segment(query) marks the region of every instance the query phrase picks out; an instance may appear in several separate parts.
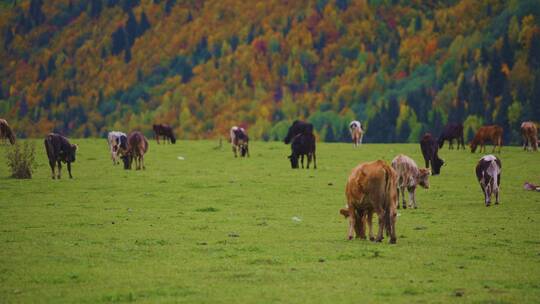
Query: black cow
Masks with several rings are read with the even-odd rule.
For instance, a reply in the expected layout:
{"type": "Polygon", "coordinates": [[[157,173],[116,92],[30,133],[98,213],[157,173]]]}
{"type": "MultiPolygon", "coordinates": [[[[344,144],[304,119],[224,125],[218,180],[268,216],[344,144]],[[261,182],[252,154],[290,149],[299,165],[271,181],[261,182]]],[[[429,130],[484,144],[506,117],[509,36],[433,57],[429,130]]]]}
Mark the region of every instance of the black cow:
{"type": "Polygon", "coordinates": [[[463,125],[460,123],[448,123],[444,128],[441,134],[438,139],[438,142],[439,148],[442,148],[445,140],[449,140],[449,149],[453,149],[453,139],[456,139],[458,145],[457,149],[459,149],[461,143],[462,148],[465,150],[464,142],[463,129],[463,125]]]}
{"type": "Polygon", "coordinates": [[[438,153],[438,144],[430,133],[425,133],[421,139],[420,143],[421,149],[425,162],[425,167],[430,168],[431,163],[432,173],[434,176],[440,174],[440,170],[445,161],[439,158],[438,153]]]}
{"type": "Polygon", "coordinates": [[[313,124],[304,122],[303,121],[295,120],[289,129],[284,141],[285,144],[289,144],[294,137],[299,134],[312,134],[313,132],[313,124]]]}
{"type": "Polygon", "coordinates": [[[315,141],[315,137],[312,133],[305,134],[299,134],[295,136],[292,140],[291,147],[291,154],[288,158],[290,159],[292,169],[298,169],[298,158],[301,157],[301,163],[303,169],[304,167],[304,155],[308,156],[307,157],[307,168],[309,169],[312,157],[314,164],[314,169],[317,169],[316,162],[316,157],[315,152],[316,148],[315,141]]]}
{"type": "Polygon", "coordinates": [[[67,167],[70,179],[72,178],[71,169],[71,163],[75,161],[75,156],[77,148],[77,145],[71,144],[68,139],[58,134],[52,133],[45,138],[44,142],[49,162],[52,172],[52,179],[55,179],[55,164],[59,165],[58,166],[58,173],[57,178],[60,179],[61,177],[61,162],[67,163],[67,167]]]}
{"type": "Polygon", "coordinates": [[[501,179],[501,171],[502,167],[500,159],[493,155],[486,155],[480,159],[476,167],[476,175],[479,182],[482,190],[485,196],[485,203],[486,207],[489,207],[491,203],[491,195],[494,194],[496,199],[495,204],[499,204],[499,190],[501,179]]]}
{"type": "Polygon", "coordinates": [[[174,135],[172,127],[168,125],[162,124],[154,124],[153,127],[154,135],[157,142],[159,145],[159,136],[163,136],[166,142],[170,140],[171,143],[174,144],[176,143],[176,139],[174,135]]]}

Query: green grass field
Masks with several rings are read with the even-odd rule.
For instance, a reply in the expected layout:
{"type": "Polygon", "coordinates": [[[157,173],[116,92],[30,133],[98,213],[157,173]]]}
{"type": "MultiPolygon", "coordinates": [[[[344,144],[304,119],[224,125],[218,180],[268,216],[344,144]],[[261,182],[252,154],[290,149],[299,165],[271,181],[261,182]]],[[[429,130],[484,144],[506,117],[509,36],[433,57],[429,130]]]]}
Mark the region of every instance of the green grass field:
{"type": "Polygon", "coordinates": [[[71,181],[64,168],[62,180],[51,180],[42,140],[36,140],[39,165],[32,180],[11,180],[3,155],[7,146],[0,146],[0,303],[37,302],[131,302],[262,303],[276,302],[297,303],[413,303],[467,302],[478,303],[540,303],[540,193],[522,190],[524,180],[540,184],[540,153],[526,153],[515,147],[505,147],[500,155],[502,162],[501,205],[485,208],[483,196],[474,174],[474,167],[481,154],[443,149],[440,154],[447,163],[440,176],[431,177],[429,190],[419,189],[417,195],[419,210],[400,210],[397,222],[397,245],[360,240],[346,241],[347,223],[337,212],[345,203],[344,186],[351,169],[360,162],[382,159],[389,161],[399,153],[407,154],[423,166],[419,145],[413,144],[367,144],[356,150],[349,144],[318,144],[318,170],[291,170],[287,157],[291,148],[281,143],[252,142],[250,159],[234,159],[229,144],[218,150],[214,141],[181,141],[174,145],[158,145],[151,140],[144,171],[128,171],[112,166],[105,139],[71,140],[80,145],[71,181]]]}

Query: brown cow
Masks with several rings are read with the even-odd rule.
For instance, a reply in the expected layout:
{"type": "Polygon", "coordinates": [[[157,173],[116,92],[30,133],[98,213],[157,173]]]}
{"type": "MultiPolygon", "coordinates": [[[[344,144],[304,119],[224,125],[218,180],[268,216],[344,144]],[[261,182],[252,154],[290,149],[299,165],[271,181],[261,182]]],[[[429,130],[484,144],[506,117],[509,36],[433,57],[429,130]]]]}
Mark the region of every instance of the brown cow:
{"type": "Polygon", "coordinates": [[[499,154],[502,146],[502,140],[503,130],[501,126],[495,125],[490,125],[488,126],[484,126],[479,129],[470,144],[471,152],[474,153],[478,145],[480,145],[480,149],[479,152],[485,152],[485,141],[491,141],[494,146],[492,152],[493,153],[498,145],[499,147],[499,154]]]}
{"type": "MultiPolygon", "coordinates": [[[[429,169],[425,168],[421,168],[419,169],[414,160],[405,155],[401,154],[393,159],[391,164],[393,169],[396,171],[398,178],[398,200],[401,191],[403,208],[406,209],[407,205],[405,199],[405,189],[407,189],[409,196],[409,207],[417,208],[415,193],[417,185],[419,185],[428,190],[429,186],[429,177],[431,173],[429,169]]],[[[399,201],[397,206],[399,209],[399,201]]]]}
{"type": "Polygon", "coordinates": [[[0,119],[0,139],[1,139],[5,140],[6,138],[9,139],[9,140],[12,145],[15,144],[16,139],[14,134],[8,123],[5,119],[0,119]]]}
{"type": "Polygon", "coordinates": [[[390,243],[393,244],[397,242],[395,229],[396,215],[396,204],[397,198],[396,191],[396,187],[397,176],[395,171],[381,159],[373,162],[363,163],[354,168],[349,176],[346,188],[347,205],[347,209],[341,209],[340,213],[349,218],[349,223],[348,236],[349,240],[353,238],[353,232],[354,230],[359,238],[366,238],[365,233],[365,225],[366,217],[368,222],[370,240],[374,240],[380,242],[383,238],[383,229],[390,237],[390,243]],[[377,213],[379,220],[379,228],[377,238],[374,238],[372,227],[372,217],[373,211],[377,213]]]}
{"type": "Polygon", "coordinates": [[[523,139],[523,149],[526,150],[531,150],[537,151],[538,149],[537,127],[535,123],[530,121],[526,121],[521,124],[521,132],[523,139]]]}
{"type": "Polygon", "coordinates": [[[148,144],[147,140],[142,133],[138,131],[134,131],[128,135],[127,144],[127,151],[121,151],[122,157],[124,164],[124,169],[130,169],[134,158],[135,161],[136,170],[145,169],[144,160],[144,155],[148,149],[148,144]]]}

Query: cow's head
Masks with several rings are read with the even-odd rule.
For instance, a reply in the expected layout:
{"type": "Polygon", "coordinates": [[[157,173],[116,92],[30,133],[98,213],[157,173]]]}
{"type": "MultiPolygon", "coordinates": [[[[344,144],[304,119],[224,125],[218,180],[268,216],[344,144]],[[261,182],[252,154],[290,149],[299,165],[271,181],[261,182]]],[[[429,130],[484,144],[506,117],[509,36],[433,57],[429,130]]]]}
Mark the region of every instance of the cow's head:
{"type": "Polygon", "coordinates": [[[420,170],[419,168],[419,173],[417,179],[417,183],[421,186],[426,189],[429,189],[429,177],[431,174],[431,170],[426,168],[421,168],[420,170]]]}
{"type": "Polygon", "coordinates": [[[129,170],[131,169],[131,165],[132,159],[131,153],[125,153],[121,156],[122,162],[123,160],[124,168],[125,170],[129,170]]]}
{"type": "Polygon", "coordinates": [[[78,148],[79,147],[75,144],[70,144],[68,153],[67,153],[66,157],[66,161],[71,162],[75,162],[76,158],[76,152],[78,148]]]}
{"type": "Polygon", "coordinates": [[[473,141],[470,142],[470,145],[471,153],[475,153],[475,152],[477,148],[478,144],[477,142],[473,140],[473,141]]]}
{"type": "Polygon", "coordinates": [[[293,154],[287,157],[290,159],[291,164],[291,168],[293,169],[297,169],[299,168],[298,161],[298,156],[293,154]]]}
{"type": "Polygon", "coordinates": [[[437,157],[433,160],[432,164],[433,170],[433,175],[436,175],[440,174],[441,167],[444,165],[444,160],[441,159],[437,157]]]}

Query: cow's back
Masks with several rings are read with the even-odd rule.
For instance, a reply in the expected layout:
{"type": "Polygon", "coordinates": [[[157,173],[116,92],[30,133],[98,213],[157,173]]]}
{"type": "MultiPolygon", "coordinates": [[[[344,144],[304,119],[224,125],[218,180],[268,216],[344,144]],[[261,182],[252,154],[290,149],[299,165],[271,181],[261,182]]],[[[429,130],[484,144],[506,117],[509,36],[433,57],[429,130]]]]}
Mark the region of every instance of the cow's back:
{"type": "Polygon", "coordinates": [[[378,160],[373,162],[365,163],[359,165],[353,169],[349,177],[346,187],[346,194],[348,202],[358,208],[387,208],[396,198],[396,172],[382,160],[378,160]]]}
{"type": "Polygon", "coordinates": [[[405,155],[401,154],[393,158],[392,164],[392,168],[395,170],[398,177],[398,182],[399,186],[411,186],[414,182],[414,177],[418,175],[419,170],[417,165],[414,160],[405,155]]]}

